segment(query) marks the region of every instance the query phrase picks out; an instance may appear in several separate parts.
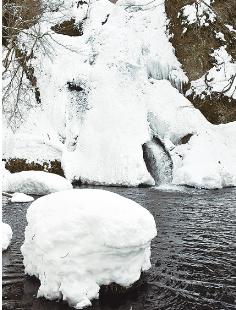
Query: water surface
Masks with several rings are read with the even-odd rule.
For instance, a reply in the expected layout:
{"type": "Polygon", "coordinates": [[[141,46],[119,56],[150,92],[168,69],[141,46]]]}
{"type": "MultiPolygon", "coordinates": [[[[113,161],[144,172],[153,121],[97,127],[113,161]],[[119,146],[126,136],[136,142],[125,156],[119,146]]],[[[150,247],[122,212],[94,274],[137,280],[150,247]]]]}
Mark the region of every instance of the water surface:
{"type": "MultiPolygon", "coordinates": [[[[211,310],[236,309],[235,301],[236,291],[235,287],[236,279],[236,249],[235,244],[236,210],[236,188],[209,191],[205,190],[196,190],[184,188],[165,188],[161,189],[151,188],[124,188],[110,187],[104,189],[118,193],[139,203],[149,210],[155,218],[158,230],[158,234],[152,243],[152,267],[144,277],[144,282],[142,286],[124,296],[102,298],[94,303],[89,309],[94,310],[179,310],[211,310]]],[[[24,239],[24,231],[26,224],[26,211],[31,203],[10,203],[3,197],[3,221],[11,225],[13,232],[13,238],[9,249],[3,253],[3,309],[14,310],[66,310],[73,309],[62,302],[48,301],[42,298],[37,300],[36,296],[39,283],[37,279],[25,276],[20,249],[24,239]]]]}

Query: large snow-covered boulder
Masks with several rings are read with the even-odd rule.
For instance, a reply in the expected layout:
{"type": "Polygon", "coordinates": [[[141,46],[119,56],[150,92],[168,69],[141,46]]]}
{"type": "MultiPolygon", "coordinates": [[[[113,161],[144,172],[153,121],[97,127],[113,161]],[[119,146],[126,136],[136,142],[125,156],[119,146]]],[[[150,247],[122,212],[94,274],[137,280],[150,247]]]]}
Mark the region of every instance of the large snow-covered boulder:
{"type": "Polygon", "coordinates": [[[22,171],[22,172],[10,174],[11,173],[4,173],[3,190],[9,192],[15,193],[16,192],[34,195],[44,195],[55,192],[69,189],[73,189],[71,183],[66,179],[58,175],[41,171],[22,171]]]}
{"type": "Polygon", "coordinates": [[[1,229],[2,227],[2,251],[6,250],[8,247],[12,238],[12,230],[10,226],[10,225],[7,224],[2,222],[1,229]]]}
{"type": "Polygon", "coordinates": [[[30,275],[35,275],[42,281],[38,293],[38,297],[43,296],[49,299],[55,299],[62,298],[75,308],[80,309],[91,304],[91,299],[98,298],[100,286],[116,283],[124,287],[129,287],[140,278],[141,272],[150,268],[150,244],[156,233],[156,226],[153,216],[143,207],[131,200],[109,191],[89,189],[76,189],[43,196],[31,204],[27,212],[28,225],[25,232],[25,240],[21,249],[24,257],[25,272],[30,275]]]}
{"type": "Polygon", "coordinates": [[[174,163],[173,179],[173,183],[183,185],[187,185],[199,188],[203,188],[212,189],[232,186],[236,186],[236,143],[235,138],[236,126],[236,122],[219,126],[213,126],[206,131],[193,135],[187,144],[183,144],[178,146],[171,152],[174,163]]]}

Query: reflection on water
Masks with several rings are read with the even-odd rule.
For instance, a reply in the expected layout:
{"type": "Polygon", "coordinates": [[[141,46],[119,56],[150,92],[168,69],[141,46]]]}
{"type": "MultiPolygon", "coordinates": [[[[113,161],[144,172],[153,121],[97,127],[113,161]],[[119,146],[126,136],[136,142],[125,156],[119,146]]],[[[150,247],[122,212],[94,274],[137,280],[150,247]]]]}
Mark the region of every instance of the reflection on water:
{"type": "MultiPolygon", "coordinates": [[[[152,267],[144,277],[144,285],[124,296],[110,297],[104,297],[94,303],[90,310],[156,310],[160,309],[167,310],[208,310],[236,309],[235,304],[236,291],[235,286],[236,272],[235,242],[234,244],[236,221],[236,189],[211,190],[213,191],[178,188],[121,188],[111,187],[106,189],[115,192],[132,199],[144,206],[154,215],[159,233],[152,243],[152,267]]],[[[10,224],[13,230],[13,239],[9,249],[3,253],[3,309],[26,310],[67,310],[72,309],[62,302],[48,301],[41,298],[37,300],[36,295],[39,284],[37,279],[24,276],[20,247],[24,238],[24,230],[26,223],[25,214],[30,203],[19,204],[7,202],[3,197],[3,221],[10,224]]]]}

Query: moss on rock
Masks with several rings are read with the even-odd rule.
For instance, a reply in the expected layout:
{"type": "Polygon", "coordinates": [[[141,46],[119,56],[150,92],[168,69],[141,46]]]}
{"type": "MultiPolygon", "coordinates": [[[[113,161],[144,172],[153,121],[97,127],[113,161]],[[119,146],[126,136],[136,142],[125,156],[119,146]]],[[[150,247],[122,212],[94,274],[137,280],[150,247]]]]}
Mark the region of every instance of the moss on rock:
{"type": "Polygon", "coordinates": [[[15,158],[11,158],[6,160],[5,168],[8,170],[12,173],[24,171],[34,170],[37,171],[44,171],[57,174],[64,177],[64,173],[62,168],[61,166],[61,162],[57,160],[47,161],[46,163],[46,161],[41,164],[36,162],[29,162],[25,159],[15,158]]]}

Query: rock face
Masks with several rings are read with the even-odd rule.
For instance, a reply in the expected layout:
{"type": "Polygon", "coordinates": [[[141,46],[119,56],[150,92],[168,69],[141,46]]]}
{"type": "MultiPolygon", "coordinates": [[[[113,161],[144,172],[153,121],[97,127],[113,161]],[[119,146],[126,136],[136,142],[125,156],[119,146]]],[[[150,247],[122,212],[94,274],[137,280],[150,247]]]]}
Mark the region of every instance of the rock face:
{"type": "Polygon", "coordinates": [[[64,176],[64,173],[61,166],[61,162],[57,160],[54,160],[41,163],[35,162],[29,162],[25,159],[13,158],[8,158],[5,165],[6,169],[13,173],[17,172],[33,170],[36,171],[44,171],[62,176],[64,176]]]}
{"type": "MultiPolygon", "coordinates": [[[[212,52],[222,46],[226,46],[227,51],[232,58],[232,63],[235,63],[236,57],[236,34],[226,26],[231,24],[235,29],[236,21],[235,14],[236,4],[234,0],[221,1],[217,0],[212,3],[212,1],[199,1],[199,4],[204,3],[211,5],[210,12],[216,16],[214,22],[203,26],[196,23],[185,26],[182,19],[179,15],[184,6],[196,3],[198,1],[184,0],[175,0],[177,1],[166,0],[165,4],[167,15],[170,20],[170,31],[173,35],[171,41],[175,49],[177,57],[182,64],[190,82],[198,79],[207,73],[215,65],[215,59],[211,56],[212,52]]],[[[211,93],[205,96],[197,96],[189,95],[188,97],[197,109],[198,108],[211,123],[215,124],[231,122],[236,120],[236,102],[235,98],[224,96],[224,93],[211,91],[211,93]]],[[[233,77],[236,73],[236,68],[235,66],[233,77]]]]}
{"type": "Polygon", "coordinates": [[[30,275],[34,275],[39,278],[41,283],[38,293],[38,297],[43,296],[49,299],[63,298],[71,305],[78,309],[91,305],[91,300],[99,297],[100,286],[111,284],[111,288],[117,289],[114,283],[126,288],[130,286],[140,278],[141,272],[150,268],[150,244],[156,233],[156,226],[153,216],[143,207],[131,200],[114,193],[102,190],[86,189],[75,189],[42,197],[32,203],[27,212],[28,225],[25,232],[25,240],[21,249],[24,257],[25,272],[30,275]]]}

